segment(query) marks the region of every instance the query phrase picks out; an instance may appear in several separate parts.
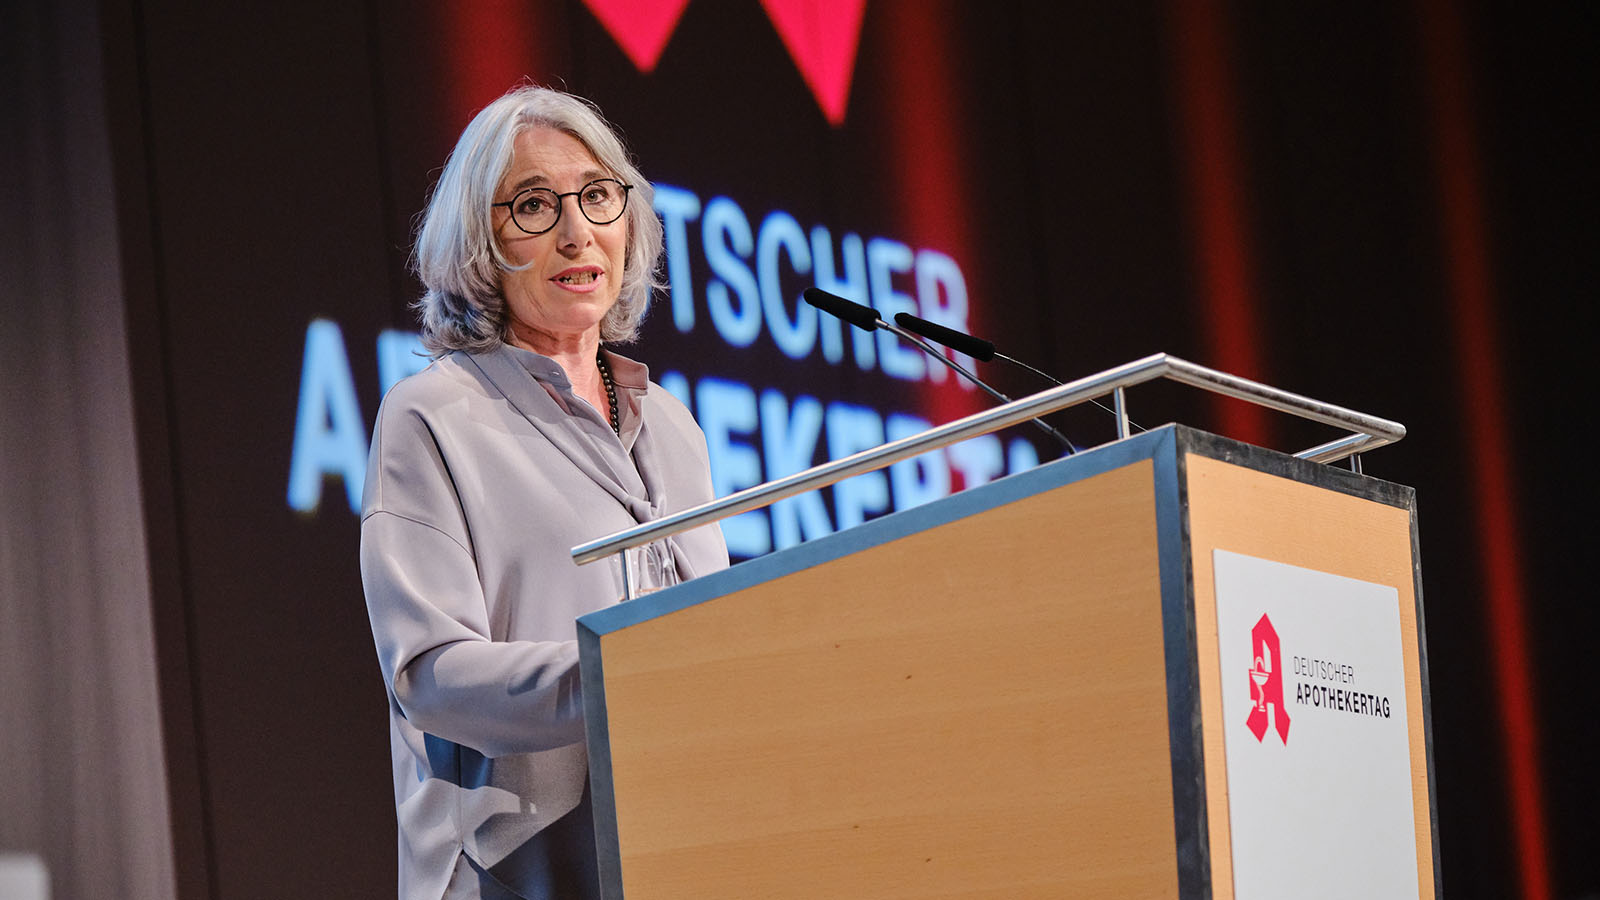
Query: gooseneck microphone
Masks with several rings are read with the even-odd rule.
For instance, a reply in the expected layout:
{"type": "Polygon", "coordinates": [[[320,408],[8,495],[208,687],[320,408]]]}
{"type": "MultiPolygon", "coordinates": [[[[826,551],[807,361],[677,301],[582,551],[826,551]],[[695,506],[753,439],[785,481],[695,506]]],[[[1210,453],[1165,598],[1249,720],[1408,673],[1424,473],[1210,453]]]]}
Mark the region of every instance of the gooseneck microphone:
{"type": "MultiPolygon", "coordinates": [[[[1063,383],[1052,376],[1026,363],[999,352],[993,343],[943,326],[907,313],[902,312],[895,315],[895,323],[907,330],[983,362],[998,359],[1024,369],[1059,387],[1063,383]]],[[[1097,400],[1090,398],[1090,402],[1114,416],[1116,412],[1097,400]]],[[[1141,431],[1146,430],[1130,420],[1129,425],[1141,431]]]]}
{"type": "Polygon", "coordinates": [[[998,355],[994,343],[949,328],[901,311],[894,316],[895,323],[912,332],[983,362],[991,361],[998,355]]]}
{"type": "Polygon", "coordinates": [[[804,290],[802,296],[806,303],[845,321],[865,331],[872,331],[884,324],[874,309],[852,301],[815,287],[809,287],[804,290]]]}
{"type": "MultiPolygon", "coordinates": [[[[898,325],[883,321],[876,311],[870,307],[851,301],[816,287],[804,289],[802,296],[806,303],[867,332],[882,328],[899,336],[942,363],[1001,403],[1011,403],[1011,398],[991,387],[969,371],[930,346],[921,337],[898,325]]],[[[1039,418],[1030,421],[1062,444],[1068,455],[1078,452],[1078,448],[1062,433],[1039,418]]]]}

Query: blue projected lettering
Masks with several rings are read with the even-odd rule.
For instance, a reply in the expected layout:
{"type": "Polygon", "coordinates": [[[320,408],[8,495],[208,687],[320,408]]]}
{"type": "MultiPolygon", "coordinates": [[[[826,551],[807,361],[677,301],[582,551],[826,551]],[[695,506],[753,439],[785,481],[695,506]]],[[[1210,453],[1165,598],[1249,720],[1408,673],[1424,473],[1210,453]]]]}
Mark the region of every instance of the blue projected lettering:
{"type": "Polygon", "coordinates": [[[1031,443],[1020,438],[1013,438],[1008,445],[1007,460],[1009,471],[1016,472],[1028,470],[1038,466],[1040,462],[1037,450],[1031,443]]]}
{"type": "MultiPolygon", "coordinates": [[[[703,378],[696,387],[696,408],[700,410],[699,423],[706,436],[711,461],[713,490],[718,497],[761,483],[761,461],[759,453],[750,444],[734,439],[740,435],[747,440],[755,434],[759,423],[755,393],[748,385],[716,378],[703,378]]],[[[743,556],[757,556],[771,550],[771,537],[765,511],[756,510],[723,520],[722,527],[730,553],[743,556]]]]}
{"type": "MultiPolygon", "coordinates": [[[[944,254],[930,249],[918,250],[916,258],[916,284],[921,318],[963,333],[967,328],[968,300],[965,282],[956,261],[944,254]]],[[[930,380],[941,384],[948,376],[953,377],[945,365],[934,363],[927,366],[930,380]]],[[[971,370],[974,363],[971,357],[946,350],[958,364],[971,370]]],[[[971,390],[975,387],[964,379],[956,379],[962,389],[971,390]]]]}
{"type": "Polygon", "coordinates": [[[398,381],[427,367],[431,360],[417,333],[390,329],[380,333],[377,342],[377,355],[380,391],[380,396],[385,394],[398,381]]]}
{"type": "MultiPolygon", "coordinates": [[[[838,459],[884,443],[883,422],[878,413],[870,408],[842,403],[830,404],[825,414],[829,459],[838,459]]],[[[840,530],[859,525],[872,515],[888,511],[890,500],[887,480],[881,470],[852,477],[833,486],[837,523],[840,530]]]]}
{"type": "MultiPolygon", "coordinates": [[[[911,248],[899,242],[876,237],[867,244],[867,258],[873,305],[885,322],[892,322],[897,312],[916,314],[917,308],[913,298],[894,290],[892,276],[898,273],[908,273],[912,270],[914,257],[911,248]]],[[[907,380],[920,380],[926,372],[926,359],[920,351],[906,345],[892,332],[880,328],[876,333],[881,367],[888,374],[907,380]]]]}
{"type": "Polygon", "coordinates": [[[754,239],[745,215],[735,202],[725,197],[716,197],[706,206],[703,222],[704,250],[708,264],[716,277],[706,286],[706,302],[714,325],[724,340],[736,347],[749,346],[760,333],[761,315],[759,289],[754,276],[744,261],[753,249],[754,239]],[[734,292],[740,297],[736,305],[732,298],[734,292]]]}
{"type": "Polygon", "coordinates": [[[367,457],[367,432],[358,408],[354,384],[340,327],[330,320],[314,319],[307,328],[300,390],[288,485],[288,504],[304,513],[318,509],[325,475],[342,478],[351,510],[359,512],[367,457]]]}
{"type": "MultiPolygon", "coordinates": [[[[823,422],[823,406],[815,397],[799,396],[791,405],[781,392],[770,389],[762,393],[760,404],[763,450],[767,481],[800,472],[814,465],[823,422]]],[[[774,545],[780,549],[831,533],[833,529],[821,495],[813,491],[780,501],[769,508],[774,545]]]]}
{"type": "Polygon", "coordinates": [[[804,231],[793,217],[779,210],[770,214],[762,224],[757,242],[757,270],[763,309],[769,331],[780,350],[791,359],[802,359],[811,353],[818,331],[818,311],[798,298],[804,284],[789,293],[784,291],[779,273],[779,250],[784,251],[790,259],[792,271],[800,275],[809,274],[811,267],[810,251],[804,231]],[[795,308],[794,320],[790,320],[787,309],[791,305],[795,308]]]}
{"type": "MultiPolygon", "coordinates": [[[[857,303],[868,304],[867,270],[864,243],[858,234],[848,233],[841,238],[839,248],[843,275],[836,275],[831,234],[825,226],[817,225],[811,232],[813,261],[816,287],[857,303]]],[[[874,366],[875,358],[872,334],[853,327],[848,329],[851,336],[853,355],[859,369],[868,370],[874,366]]],[[[824,332],[823,338],[824,356],[830,362],[837,363],[841,360],[840,331],[844,323],[828,315],[825,320],[832,325],[832,333],[824,332]]]]}
{"type": "MultiPolygon", "coordinates": [[[[714,489],[718,497],[923,431],[931,424],[915,411],[819,399],[810,391],[792,396],[774,387],[729,376],[703,341],[708,332],[723,346],[752,349],[741,360],[740,371],[759,371],[762,365],[849,367],[904,382],[946,382],[946,372],[889,332],[862,332],[801,302],[799,295],[810,284],[876,309],[885,320],[905,311],[965,332],[970,300],[958,261],[933,248],[915,248],[897,240],[833,231],[823,223],[803,223],[783,209],[752,216],[729,196],[716,196],[705,202],[691,190],[658,183],[653,207],[663,221],[672,327],[681,334],[702,333],[683,363],[694,371],[663,370],[656,376],[661,386],[690,409],[705,433],[714,489]],[[777,354],[757,343],[764,332],[777,354]]],[[[1027,438],[985,435],[735,517],[721,523],[731,553],[736,559],[756,556],[852,527],[882,513],[910,508],[1039,464],[1038,452],[1027,438]]],[[[318,318],[308,324],[288,488],[289,506],[308,513],[317,509],[328,477],[342,479],[350,507],[358,512],[369,442],[340,327],[318,318]]],[[[377,380],[380,394],[430,363],[415,332],[386,330],[377,336],[377,380]]],[[[859,397],[875,397],[873,381],[852,370],[843,379],[859,397]]]]}
{"type": "Polygon", "coordinates": [[[692,408],[693,404],[691,400],[688,380],[683,374],[673,371],[668,371],[659,376],[657,383],[687,408],[692,408]]]}
{"type": "Polygon", "coordinates": [[[700,214],[700,201],[692,192],[659,183],[655,188],[653,207],[663,220],[665,253],[667,258],[671,310],[674,324],[679,332],[689,332],[694,327],[695,320],[687,226],[687,222],[694,220],[700,214]]]}
{"type": "Polygon", "coordinates": [[[828,226],[817,224],[808,233],[796,218],[782,209],[768,212],[754,231],[748,213],[729,196],[716,196],[703,205],[697,195],[680,187],[657,184],[654,207],[663,219],[672,320],[678,332],[691,332],[698,321],[689,223],[700,219],[701,250],[710,275],[704,289],[705,308],[720,340],[739,349],[754,344],[764,329],[780,352],[794,361],[809,358],[818,351],[827,363],[839,365],[845,357],[845,332],[849,332],[850,351],[858,370],[878,369],[899,380],[944,382],[948,377],[942,366],[930,366],[922,354],[888,331],[868,332],[848,327],[832,316],[821,315],[797,298],[808,284],[877,309],[886,321],[903,311],[958,330],[966,330],[969,296],[959,265],[950,256],[930,248],[915,249],[894,239],[845,233],[836,242],[828,226]]]}
{"type": "Polygon", "coordinates": [[[952,468],[959,472],[966,487],[970,488],[986,484],[1005,473],[1006,460],[1001,442],[997,436],[988,434],[946,448],[952,468]]]}
{"type": "MultiPolygon", "coordinates": [[[[889,476],[896,509],[908,509],[950,494],[950,470],[944,454],[929,451],[914,458],[892,464],[889,468],[889,476]]],[[[931,423],[917,417],[901,414],[891,414],[886,421],[887,440],[893,441],[912,436],[932,427],[931,423]]]]}

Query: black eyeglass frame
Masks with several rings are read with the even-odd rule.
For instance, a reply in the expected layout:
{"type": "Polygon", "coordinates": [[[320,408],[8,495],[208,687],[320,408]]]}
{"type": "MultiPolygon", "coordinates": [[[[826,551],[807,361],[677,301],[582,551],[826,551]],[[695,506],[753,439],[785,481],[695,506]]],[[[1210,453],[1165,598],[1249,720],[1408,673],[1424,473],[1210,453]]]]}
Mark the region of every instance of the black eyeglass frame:
{"type": "Polygon", "coordinates": [[[633,186],[614,178],[602,178],[589,181],[576,191],[563,193],[556,192],[548,188],[536,187],[525,188],[517,193],[511,200],[489,204],[491,208],[505,207],[513,224],[521,231],[531,236],[544,234],[558,226],[565,209],[564,198],[576,196],[580,213],[590,223],[599,226],[610,224],[618,220],[625,214],[633,186]],[[554,208],[557,214],[551,225],[539,231],[530,231],[521,224],[515,213],[515,204],[525,195],[535,191],[542,191],[555,197],[554,208]],[[605,221],[597,221],[590,216],[581,199],[582,194],[590,187],[604,183],[617,184],[622,190],[622,203],[617,215],[605,221]]]}

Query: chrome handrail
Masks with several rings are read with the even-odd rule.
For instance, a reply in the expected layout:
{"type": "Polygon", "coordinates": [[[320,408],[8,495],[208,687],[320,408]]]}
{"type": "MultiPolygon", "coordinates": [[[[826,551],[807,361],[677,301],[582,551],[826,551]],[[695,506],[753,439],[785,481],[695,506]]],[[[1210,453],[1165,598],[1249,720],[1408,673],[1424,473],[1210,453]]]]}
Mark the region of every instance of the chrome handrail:
{"type": "Polygon", "coordinates": [[[1162,378],[1166,378],[1329,425],[1353,429],[1349,435],[1293,454],[1314,462],[1329,463],[1404,439],[1407,430],[1402,424],[1319,401],[1164,354],[1158,353],[949,423],[720,498],[571,548],[572,557],[580,566],[622,552],[625,595],[632,597],[626,550],[772,503],[965,440],[995,431],[1111,393],[1116,394],[1119,438],[1128,437],[1123,389],[1162,378]]]}

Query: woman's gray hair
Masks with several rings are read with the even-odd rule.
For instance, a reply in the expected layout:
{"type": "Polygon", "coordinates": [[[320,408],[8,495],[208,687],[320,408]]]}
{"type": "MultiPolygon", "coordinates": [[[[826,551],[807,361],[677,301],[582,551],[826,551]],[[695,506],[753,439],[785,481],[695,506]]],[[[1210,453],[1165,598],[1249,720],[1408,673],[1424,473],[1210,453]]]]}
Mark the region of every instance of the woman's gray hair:
{"type": "Polygon", "coordinates": [[[601,340],[624,343],[635,338],[654,289],[661,287],[658,270],[663,244],[663,228],[653,209],[653,189],[633,163],[621,139],[591,102],[568,93],[526,84],[507,93],[480,111],[462,133],[429,199],[415,245],[412,263],[426,290],[418,302],[424,346],[436,356],[458,349],[480,352],[496,348],[507,339],[508,318],[501,283],[502,272],[518,270],[498,246],[490,208],[512,158],[515,138],[530,127],[545,126],[567,133],[584,145],[603,168],[633,188],[626,211],[627,245],[619,299],[601,322],[601,340]]]}

